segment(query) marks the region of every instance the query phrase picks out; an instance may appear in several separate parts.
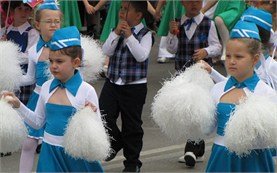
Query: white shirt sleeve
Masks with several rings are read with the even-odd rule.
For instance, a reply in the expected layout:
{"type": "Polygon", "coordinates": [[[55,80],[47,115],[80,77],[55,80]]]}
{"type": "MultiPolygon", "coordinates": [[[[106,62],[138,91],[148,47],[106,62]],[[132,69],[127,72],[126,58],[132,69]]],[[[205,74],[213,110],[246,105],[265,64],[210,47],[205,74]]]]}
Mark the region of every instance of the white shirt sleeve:
{"type": "Polygon", "coordinates": [[[208,42],[209,46],[204,49],[207,51],[208,55],[208,57],[215,57],[220,55],[221,53],[222,47],[219,41],[216,28],[214,23],[215,22],[211,21],[211,26],[209,31],[208,42]]]}
{"type": "Polygon", "coordinates": [[[36,44],[37,44],[37,43],[39,39],[39,34],[37,30],[33,29],[31,29],[28,33],[28,45],[26,50],[28,51],[28,50],[36,44]]]}
{"type": "MultiPolygon", "coordinates": [[[[148,32],[141,40],[141,42],[140,42],[132,35],[127,39],[126,40],[126,44],[134,57],[138,62],[142,62],[146,60],[149,56],[152,46],[152,37],[151,32],[148,32]]],[[[106,41],[102,47],[104,54],[110,57],[113,55],[116,48],[117,47],[120,36],[115,33],[116,32],[111,32],[111,33],[106,41]]]]}
{"type": "MultiPolygon", "coordinates": [[[[22,103],[21,103],[19,108],[16,110],[20,113],[19,114],[27,124],[36,129],[38,129],[42,127],[45,123],[46,122],[45,111],[45,104],[46,102],[44,96],[41,91],[41,93],[39,96],[38,102],[37,103],[36,108],[34,112],[32,111],[28,108],[22,103]]],[[[42,89],[42,91],[46,89],[44,86],[42,89]]]]}
{"type": "Polygon", "coordinates": [[[35,45],[29,49],[29,57],[27,73],[24,75],[23,76],[20,80],[20,86],[26,86],[34,84],[36,81],[35,76],[36,70],[36,66],[38,57],[36,56],[40,56],[40,55],[42,51],[42,48],[37,54],[36,50],[36,46],[35,45]]]}
{"type": "Polygon", "coordinates": [[[172,54],[176,54],[177,53],[178,45],[178,41],[179,43],[177,36],[172,34],[169,32],[167,37],[166,38],[166,47],[168,52],[172,54]]]}
{"type": "Polygon", "coordinates": [[[29,58],[27,73],[20,78],[20,86],[26,86],[34,84],[36,82],[35,77],[36,63],[29,58]]]}
{"type": "Polygon", "coordinates": [[[142,62],[146,60],[149,56],[152,46],[152,34],[150,31],[145,35],[143,36],[140,42],[132,35],[128,38],[127,39],[126,44],[128,47],[132,55],[133,55],[137,62],[142,62]]]}
{"type": "Polygon", "coordinates": [[[109,36],[103,45],[102,49],[104,54],[109,57],[111,57],[113,55],[118,43],[120,36],[118,35],[113,31],[114,32],[111,32],[109,36]]]}
{"type": "Polygon", "coordinates": [[[100,121],[102,121],[101,115],[99,107],[98,98],[95,90],[92,86],[88,91],[86,100],[90,102],[96,106],[97,108],[97,112],[99,122],[100,121]]]}
{"type": "Polygon", "coordinates": [[[31,29],[28,33],[28,44],[25,52],[23,52],[19,53],[20,58],[22,59],[21,64],[27,64],[28,62],[29,53],[29,49],[35,45],[38,42],[39,36],[38,30],[37,32],[35,29],[31,29]]]}
{"type": "Polygon", "coordinates": [[[227,80],[227,78],[225,77],[217,71],[216,70],[212,68],[212,70],[210,74],[210,76],[215,83],[218,83],[222,81],[227,80]]]}

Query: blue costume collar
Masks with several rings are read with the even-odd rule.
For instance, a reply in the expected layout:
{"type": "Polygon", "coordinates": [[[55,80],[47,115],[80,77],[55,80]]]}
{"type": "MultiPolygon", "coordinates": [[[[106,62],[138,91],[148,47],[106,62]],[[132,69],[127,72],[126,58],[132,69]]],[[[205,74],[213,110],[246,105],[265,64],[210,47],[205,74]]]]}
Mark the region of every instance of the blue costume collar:
{"type": "Polygon", "coordinates": [[[253,76],[252,76],[248,78],[242,82],[240,83],[232,76],[229,78],[225,86],[224,91],[226,91],[233,87],[234,85],[237,88],[242,88],[247,87],[250,91],[254,92],[254,90],[256,86],[259,81],[260,80],[255,72],[254,72],[253,76]]]}
{"type": "Polygon", "coordinates": [[[43,47],[49,47],[49,44],[48,46],[49,42],[45,42],[41,36],[40,36],[39,40],[37,44],[36,50],[37,52],[43,47]]]}
{"type": "Polygon", "coordinates": [[[76,96],[78,90],[82,82],[82,79],[79,71],[77,70],[73,73],[75,73],[66,83],[62,83],[61,81],[56,78],[53,80],[50,86],[49,93],[53,91],[54,89],[58,87],[65,88],[74,96],[76,96]]]}

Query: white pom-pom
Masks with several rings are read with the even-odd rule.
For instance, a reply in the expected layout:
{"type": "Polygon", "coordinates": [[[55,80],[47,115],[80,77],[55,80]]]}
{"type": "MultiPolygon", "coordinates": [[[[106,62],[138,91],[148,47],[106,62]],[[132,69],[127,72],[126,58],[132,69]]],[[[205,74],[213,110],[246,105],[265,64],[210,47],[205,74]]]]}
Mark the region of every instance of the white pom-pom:
{"type": "Polygon", "coordinates": [[[84,51],[82,66],[80,69],[82,75],[84,79],[84,81],[88,82],[92,82],[97,79],[97,77],[100,71],[102,70],[105,59],[105,57],[103,53],[100,45],[97,41],[92,38],[88,36],[81,36],[81,45],[84,51]]]}
{"type": "Polygon", "coordinates": [[[197,85],[193,83],[179,85],[180,79],[165,83],[165,84],[155,97],[152,106],[152,116],[154,120],[162,130],[168,137],[174,141],[178,141],[179,140],[183,141],[187,139],[196,140],[205,138],[207,132],[214,126],[215,122],[215,115],[214,117],[215,107],[211,97],[208,91],[197,85]]]}
{"type": "Polygon", "coordinates": [[[20,67],[19,52],[19,47],[15,44],[10,41],[0,41],[0,87],[0,91],[7,90],[12,91],[19,88],[19,80],[22,76],[22,71],[20,67]]]}
{"type": "Polygon", "coordinates": [[[271,102],[268,98],[260,96],[252,95],[239,104],[236,108],[233,115],[230,118],[226,126],[225,131],[225,144],[228,149],[232,152],[234,152],[238,155],[245,155],[249,154],[250,150],[255,149],[260,149],[273,147],[277,147],[277,107],[276,103],[271,102]]]}
{"type": "Polygon", "coordinates": [[[83,159],[89,161],[101,160],[107,157],[110,147],[109,138],[106,132],[102,122],[99,118],[95,112],[93,112],[91,108],[87,107],[79,111],[73,116],[68,125],[66,132],[64,136],[64,145],[65,152],[72,156],[72,157],[77,158],[83,159]]]}
{"type": "Polygon", "coordinates": [[[176,77],[178,81],[179,80],[182,81],[181,85],[188,83],[193,83],[198,85],[205,89],[210,90],[214,85],[214,83],[211,78],[207,71],[200,66],[202,66],[204,65],[200,63],[196,63],[196,64],[188,68],[182,73],[178,76],[176,77]],[[181,79],[178,79],[179,78],[181,79]]]}
{"type": "MultiPolygon", "coordinates": [[[[1,99],[0,102],[0,151],[1,153],[14,152],[18,151],[21,147],[23,142],[27,137],[27,130],[23,121],[15,110],[5,101],[1,99]]],[[[7,97],[4,98],[7,99],[7,97]]]]}

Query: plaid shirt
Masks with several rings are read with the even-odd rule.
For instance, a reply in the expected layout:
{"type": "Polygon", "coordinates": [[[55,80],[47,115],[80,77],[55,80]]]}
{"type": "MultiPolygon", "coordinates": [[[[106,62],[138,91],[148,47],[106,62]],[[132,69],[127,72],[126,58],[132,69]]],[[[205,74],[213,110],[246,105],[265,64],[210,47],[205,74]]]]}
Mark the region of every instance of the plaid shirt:
{"type": "Polygon", "coordinates": [[[183,68],[184,65],[188,66],[187,65],[186,63],[188,63],[192,62],[192,57],[194,53],[194,49],[195,50],[203,48],[208,47],[208,40],[209,32],[211,24],[211,20],[207,17],[205,16],[201,22],[197,27],[194,34],[190,40],[187,38],[185,31],[185,27],[183,23],[179,28],[180,32],[178,36],[179,41],[178,44],[178,50],[176,54],[175,63],[175,68],[177,71],[181,70],[185,70],[183,68]]]}
{"type": "MultiPolygon", "coordinates": [[[[107,75],[108,73],[108,77],[112,82],[116,82],[120,77],[124,83],[127,83],[135,81],[144,78],[146,78],[147,72],[148,63],[148,59],[142,62],[137,62],[133,55],[131,53],[127,45],[123,45],[124,38],[122,37],[118,40],[118,44],[112,57],[110,57],[110,63],[109,65],[107,75]]],[[[145,36],[149,31],[149,29],[145,28],[145,27],[139,31],[138,34],[133,33],[134,37],[140,42],[144,35],[145,36]]]]}

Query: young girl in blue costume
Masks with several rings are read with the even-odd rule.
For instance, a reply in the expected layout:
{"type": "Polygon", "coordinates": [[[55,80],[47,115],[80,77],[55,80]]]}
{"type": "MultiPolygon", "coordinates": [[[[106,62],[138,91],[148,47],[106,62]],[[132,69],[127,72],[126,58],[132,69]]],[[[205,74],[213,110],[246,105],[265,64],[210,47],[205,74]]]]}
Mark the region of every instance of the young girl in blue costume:
{"type": "MultiPolygon", "coordinates": [[[[274,55],[271,55],[270,49],[272,48],[270,44],[270,36],[272,28],[272,18],[271,14],[264,10],[252,7],[249,7],[243,14],[241,18],[242,20],[256,24],[258,28],[260,37],[261,37],[262,47],[262,53],[258,62],[255,67],[255,71],[261,80],[262,80],[274,89],[277,90],[277,62],[273,60],[274,55]]],[[[208,71],[209,71],[212,78],[215,82],[219,82],[226,79],[225,78],[225,77],[220,74],[213,69],[207,66],[208,71]]]]}
{"type": "MultiPolygon", "coordinates": [[[[24,86],[36,83],[36,86],[26,106],[33,111],[35,110],[39,96],[42,84],[47,81],[49,76],[47,75],[46,71],[48,67],[49,48],[47,46],[55,30],[60,29],[60,23],[62,16],[62,14],[55,2],[56,1],[47,0],[39,6],[36,12],[34,22],[36,27],[40,33],[40,37],[38,42],[33,46],[29,49],[29,55],[28,70],[26,75],[21,78],[20,85],[24,86]]],[[[37,130],[27,125],[28,131],[28,138],[24,141],[21,154],[19,172],[31,172],[33,167],[35,152],[38,145],[39,140],[43,138],[44,128],[37,130]]]]}
{"type": "Polygon", "coordinates": [[[260,80],[254,71],[254,68],[258,61],[261,49],[259,32],[255,24],[243,21],[239,21],[235,26],[230,35],[231,39],[228,41],[226,49],[226,59],[225,63],[226,69],[230,77],[227,81],[220,82],[214,86],[211,92],[215,102],[217,105],[217,132],[211,154],[206,171],[209,172],[274,172],[274,167],[271,153],[269,149],[259,148],[251,151],[248,155],[241,157],[238,156],[234,153],[229,152],[227,148],[224,145],[224,130],[227,122],[228,122],[230,115],[236,106],[241,98],[247,97],[249,92],[253,93],[255,95],[260,95],[267,96],[276,94],[274,90],[260,80]]]}
{"type": "Polygon", "coordinates": [[[11,95],[14,99],[10,102],[18,111],[26,123],[35,128],[41,128],[45,123],[45,129],[42,147],[38,163],[37,172],[104,172],[99,161],[90,162],[80,159],[75,159],[65,153],[63,146],[63,136],[69,120],[77,110],[84,108],[89,103],[95,105],[97,109],[97,116],[101,122],[101,117],[98,105],[98,99],[94,88],[90,85],[82,80],[80,73],[77,69],[81,64],[82,54],[82,50],[80,40],[80,33],[76,27],[68,27],[55,31],[49,46],[51,50],[49,55],[50,63],[50,70],[55,78],[46,82],[42,86],[35,112],[32,111],[25,106],[15,97],[13,93],[7,92],[3,95],[11,95]]]}

